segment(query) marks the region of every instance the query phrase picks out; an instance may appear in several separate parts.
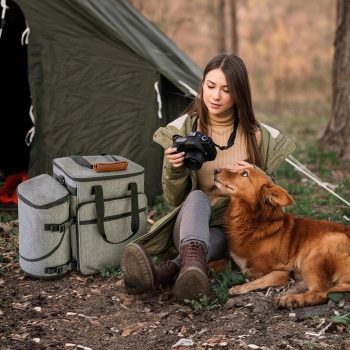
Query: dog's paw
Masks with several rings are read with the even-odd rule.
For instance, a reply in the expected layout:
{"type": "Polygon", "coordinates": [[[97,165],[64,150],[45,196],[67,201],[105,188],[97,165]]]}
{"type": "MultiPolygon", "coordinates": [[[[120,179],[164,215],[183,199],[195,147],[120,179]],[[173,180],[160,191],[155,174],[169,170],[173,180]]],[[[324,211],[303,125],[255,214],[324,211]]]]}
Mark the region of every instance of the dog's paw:
{"type": "Polygon", "coordinates": [[[247,293],[249,291],[247,290],[246,289],[244,284],[242,285],[237,285],[230,288],[228,292],[230,296],[231,295],[234,295],[247,293]]]}
{"type": "Polygon", "coordinates": [[[296,308],[300,307],[304,305],[303,300],[300,300],[300,296],[291,294],[292,295],[285,295],[277,298],[276,302],[276,306],[279,308],[296,308]]]}

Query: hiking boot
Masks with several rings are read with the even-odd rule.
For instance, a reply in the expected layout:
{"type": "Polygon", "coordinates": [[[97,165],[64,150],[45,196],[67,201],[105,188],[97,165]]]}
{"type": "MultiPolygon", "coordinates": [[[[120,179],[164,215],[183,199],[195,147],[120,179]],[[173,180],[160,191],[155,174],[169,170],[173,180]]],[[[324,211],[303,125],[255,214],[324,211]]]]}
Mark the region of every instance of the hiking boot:
{"type": "Polygon", "coordinates": [[[173,261],[169,260],[158,265],[154,265],[151,259],[142,246],[136,243],[130,243],[125,246],[122,254],[120,266],[123,274],[125,283],[129,291],[134,294],[137,294],[152,290],[161,285],[165,285],[171,282],[178,273],[179,269],[178,265],[173,261]]]}
{"type": "Polygon", "coordinates": [[[180,269],[178,265],[172,260],[169,260],[154,266],[155,286],[157,287],[161,285],[164,286],[172,282],[174,279],[178,274],[180,269]]]}
{"type": "Polygon", "coordinates": [[[197,241],[191,241],[181,246],[180,250],[181,262],[180,272],[176,280],[173,291],[176,299],[183,302],[184,299],[193,300],[197,300],[204,295],[208,295],[209,290],[208,269],[206,262],[206,255],[207,249],[204,243],[197,241]]]}

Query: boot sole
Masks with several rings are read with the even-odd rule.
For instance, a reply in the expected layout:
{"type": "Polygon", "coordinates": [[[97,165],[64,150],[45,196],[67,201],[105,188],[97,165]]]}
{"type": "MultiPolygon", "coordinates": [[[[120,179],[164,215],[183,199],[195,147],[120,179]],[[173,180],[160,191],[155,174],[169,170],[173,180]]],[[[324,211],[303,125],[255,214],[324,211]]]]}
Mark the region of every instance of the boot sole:
{"type": "Polygon", "coordinates": [[[154,278],[150,260],[149,258],[142,248],[137,244],[133,243],[129,243],[125,247],[121,258],[120,267],[124,277],[124,281],[126,286],[130,293],[136,294],[145,292],[149,290],[154,289],[154,278]]]}
{"type": "Polygon", "coordinates": [[[175,284],[173,290],[175,297],[178,301],[182,302],[186,299],[191,300],[197,300],[204,295],[208,295],[209,289],[209,285],[208,276],[198,267],[193,266],[187,268],[184,272],[179,274],[175,284]]]}

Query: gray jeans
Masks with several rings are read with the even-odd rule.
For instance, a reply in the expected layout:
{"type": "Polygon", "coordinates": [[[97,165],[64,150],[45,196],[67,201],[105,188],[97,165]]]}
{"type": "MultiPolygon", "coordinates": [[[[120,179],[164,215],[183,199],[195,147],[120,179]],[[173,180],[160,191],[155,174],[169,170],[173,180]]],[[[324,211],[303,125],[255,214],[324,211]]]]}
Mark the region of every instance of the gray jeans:
{"type": "Polygon", "coordinates": [[[186,199],[177,217],[173,233],[173,241],[176,248],[179,251],[180,246],[189,241],[193,241],[194,240],[203,242],[208,247],[207,262],[224,258],[227,247],[227,240],[223,228],[218,226],[213,227],[209,227],[209,221],[211,213],[211,204],[207,195],[203,192],[199,190],[195,190],[190,193],[186,199]]]}

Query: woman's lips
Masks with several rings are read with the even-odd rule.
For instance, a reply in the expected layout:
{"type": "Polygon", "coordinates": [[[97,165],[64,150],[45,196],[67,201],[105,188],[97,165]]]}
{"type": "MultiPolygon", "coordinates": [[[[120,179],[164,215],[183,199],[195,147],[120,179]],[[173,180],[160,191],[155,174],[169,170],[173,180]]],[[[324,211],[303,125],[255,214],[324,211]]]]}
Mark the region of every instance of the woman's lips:
{"type": "Polygon", "coordinates": [[[212,103],[210,103],[211,107],[215,109],[219,108],[222,106],[220,104],[212,103]]]}

